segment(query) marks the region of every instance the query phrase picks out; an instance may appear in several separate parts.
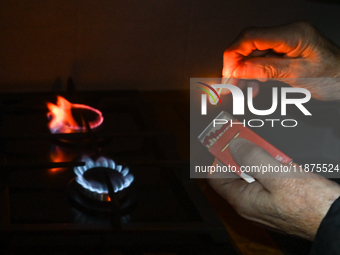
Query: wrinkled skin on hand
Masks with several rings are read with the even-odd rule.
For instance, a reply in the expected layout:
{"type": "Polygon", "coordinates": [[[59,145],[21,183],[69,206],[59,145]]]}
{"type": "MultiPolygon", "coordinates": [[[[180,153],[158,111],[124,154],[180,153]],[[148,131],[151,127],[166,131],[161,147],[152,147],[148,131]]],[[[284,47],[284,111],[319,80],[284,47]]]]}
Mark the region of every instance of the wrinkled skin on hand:
{"type": "MultiPolygon", "coordinates": [[[[332,204],[340,195],[340,186],[334,182],[312,173],[302,171],[291,174],[286,173],[250,174],[258,180],[252,183],[248,183],[239,178],[223,178],[209,174],[208,179],[211,186],[234,207],[237,212],[245,218],[268,226],[309,240],[313,240],[320,224],[332,204]]],[[[266,165],[279,166],[282,164],[270,156],[266,151],[254,144],[242,138],[235,138],[229,143],[230,151],[237,164],[241,166],[255,166],[266,165]]]]}
{"type": "MultiPolygon", "coordinates": [[[[224,53],[223,62],[223,77],[248,78],[263,81],[270,78],[284,81],[292,86],[305,88],[309,90],[314,98],[321,100],[340,100],[340,48],[334,44],[320,34],[313,26],[305,22],[296,22],[285,26],[270,28],[253,28],[245,30],[224,53]]],[[[340,186],[336,183],[313,173],[301,171],[290,173],[269,173],[262,175],[255,173],[250,173],[257,181],[250,184],[241,179],[217,174],[208,175],[209,182],[213,188],[233,206],[240,215],[248,219],[268,226],[312,241],[322,220],[332,204],[340,195],[340,186]]],[[[266,151],[254,144],[242,138],[235,138],[230,142],[229,147],[232,156],[239,166],[255,166],[266,165],[279,166],[283,164],[270,156],[266,151]]],[[[222,94],[230,93],[227,89],[222,94]]]]}
{"type": "Polygon", "coordinates": [[[336,100],[340,99],[340,86],[339,82],[336,78],[340,78],[340,48],[323,36],[312,26],[306,22],[296,22],[284,26],[269,28],[252,28],[244,30],[236,40],[225,50],[223,58],[223,77],[248,78],[264,81],[269,78],[272,79],[282,79],[291,78],[284,81],[295,87],[302,87],[308,89],[314,98],[321,100],[336,100]],[[296,78],[323,78],[323,79],[304,81],[299,80],[296,78]]]}

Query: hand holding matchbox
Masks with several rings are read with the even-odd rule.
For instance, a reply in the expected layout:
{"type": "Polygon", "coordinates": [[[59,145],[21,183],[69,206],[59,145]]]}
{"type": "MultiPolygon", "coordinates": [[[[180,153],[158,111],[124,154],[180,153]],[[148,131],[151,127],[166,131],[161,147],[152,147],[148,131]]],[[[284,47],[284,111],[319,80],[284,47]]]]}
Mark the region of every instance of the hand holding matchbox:
{"type": "Polygon", "coordinates": [[[267,151],[273,157],[283,163],[291,163],[292,159],[280,151],[275,147],[262,138],[251,130],[243,125],[245,123],[239,122],[230,115],[223,110],[206,128],[199,136],[198,138],[203,145],[208,148],[209,152],[213,155],[224,164],[230,166],[236,166],[232,168],[237,170],[234,172],[249,183],[255,182],[255,179],[242,171],[232,157],[229,150],[229,144],[232,139],[237,137],[241,137],[246,139],[256,144],[267,151]]]}

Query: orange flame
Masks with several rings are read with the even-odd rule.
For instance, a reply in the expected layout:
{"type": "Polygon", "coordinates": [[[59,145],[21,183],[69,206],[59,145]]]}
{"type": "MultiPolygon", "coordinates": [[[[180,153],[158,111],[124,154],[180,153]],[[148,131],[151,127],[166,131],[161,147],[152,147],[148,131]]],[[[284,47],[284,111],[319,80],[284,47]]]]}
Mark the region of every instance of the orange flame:
{"type": "Polygon", "coordinates": [[[86,109],[95,112],[97,116],[96,120],[88,123],[91,129],[98,127],[103,122],[103,118],[102,113],[98,110],[86,105],[78,104],[73,104],[68,101],[64,97],[58,96],[56,105],[52,103],[47,103],[47,106],[50,111],[47,115],[50,120],[48,125],[51,133],[62,133],[81,132],[86,130],[86,127],[79,126],[77,122],[74,119],[71,110],[76,108],[81,109],[86,109]]]}
{"type": "MultiPolygon", "coordinates": [[[[70,151],[65,151],[58,146],[53,146],[51,149],[50,157],[52,162],[58,163],[59,162],[68,162],[74,159],[77,156],[73,153],[68,152],[70,151]]],[[[52,173],[59,172],[59,171],[67,169],[68,168],[51,168],[49,171],[52,173]]]]}

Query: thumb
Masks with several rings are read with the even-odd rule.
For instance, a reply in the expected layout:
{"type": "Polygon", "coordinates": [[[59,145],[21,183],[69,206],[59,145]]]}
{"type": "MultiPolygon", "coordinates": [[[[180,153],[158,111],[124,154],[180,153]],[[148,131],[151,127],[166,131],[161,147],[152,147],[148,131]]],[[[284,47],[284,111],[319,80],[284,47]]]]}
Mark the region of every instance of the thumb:
{"type": "Polygon", "coordinates": [[[276,183],[277,183],[280,177],[287,177],[283,173],[270,171],[266,172],[262,172],[264,166],[269,168],[269,166],[273,168],[279,168],[281,165],[281,163],[272,157],[267,151],[253,143],[243,138],[234,138],[229,145],[230,152],[233,158],[238,165],[248,174],[256,178],[267,190],[271,190],[276,187],[276,183]]]}
{"type": "Polygon", "coordinates": [[[261,57],[259,58],[250,58],[240,63],[234,70],[232,74],[235,78],[240,78],[261,79],[262,82],[267,79],[274,78],[291,78],[293,69],[292,71],[291,65],[292,63],[292,59],[272,58],[261,57]]]}

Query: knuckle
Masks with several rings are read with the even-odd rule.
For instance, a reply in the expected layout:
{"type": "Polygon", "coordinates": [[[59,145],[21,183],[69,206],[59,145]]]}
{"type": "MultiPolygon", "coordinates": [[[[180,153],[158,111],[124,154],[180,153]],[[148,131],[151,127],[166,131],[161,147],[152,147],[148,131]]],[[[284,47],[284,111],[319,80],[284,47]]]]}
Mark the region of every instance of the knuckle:
{"type": "Polygon", "coordinates": [[[259,28],[254,27],[248,27],[244,28],[241,32],[241,36],[245,38],[252,38],[256,33],[257,35],[258,29],[259,28]]]}
{"type": "Polygon", "coordinates": [[[262,68],[263,78],[276,78],[278,75],[278,70],[276,70],[273,66],[269,65],[263,65],[262,68]]]}
{"type": "Polygon", "coordinates": [[[314,29],[314,28],[310,22],[304,20],[300,20],[295,22],[294,21],[293,25],[303,30],[308,29],[314,29]]]}
{"type": "Polygon", "coordinates": [[[307,36],[314,35],[312,34],[316,33],[316,29],[314,27],[310,22],[306,21],[298,21],[293,23],[292,22],[292,26],[295,31],[296,34],[301,36],[302,35],[307,36]]]}
{"type": "Polygon", "coordinates": [[[229,48],[225,50],[223,54],[223,58],[226,59],[228,59],[229,55],[232,53],[232,49],[231,51],[229,48]]]}

